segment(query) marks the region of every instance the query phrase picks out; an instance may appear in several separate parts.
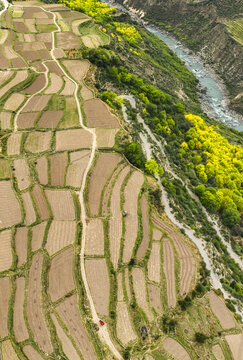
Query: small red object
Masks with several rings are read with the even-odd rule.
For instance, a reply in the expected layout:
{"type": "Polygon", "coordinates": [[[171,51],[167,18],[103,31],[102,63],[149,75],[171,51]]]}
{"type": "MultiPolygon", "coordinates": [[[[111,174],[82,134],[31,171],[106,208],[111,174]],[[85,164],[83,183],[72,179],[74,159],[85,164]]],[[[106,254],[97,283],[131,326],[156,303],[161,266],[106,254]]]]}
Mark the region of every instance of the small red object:
{"type": "Polygon", "coordinates": [[[102,327],[104,324],[105,323],[101,320],[99,320],[99,322],[101,325],[102,327]]]}

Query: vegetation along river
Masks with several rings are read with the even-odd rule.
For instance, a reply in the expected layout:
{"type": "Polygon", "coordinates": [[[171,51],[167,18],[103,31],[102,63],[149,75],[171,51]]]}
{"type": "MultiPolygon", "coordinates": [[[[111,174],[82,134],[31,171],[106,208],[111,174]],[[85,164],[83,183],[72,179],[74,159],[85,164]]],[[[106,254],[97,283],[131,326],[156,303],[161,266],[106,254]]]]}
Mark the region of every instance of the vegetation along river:
{"type": "Polygon", "coordinates": [[[224,87],[214,72],[203,64],[203,61],[180,43],[168,33],[144,22],[138,15],[128,10],[120,4],[107,0],[101,0],[109,6],[113,6],[123,12],[128,13],[137,23],[144,25],[145,28],[166,43],[169,48],[184,62],[187,67],[195,76],[199,82],[198,92],[199,90],[199,96],[203,110],[207,113],[208,116],[212,117],[228,126],[233,128],[239,131],[243,131],[243,117],[229,110],[227,104],[227,96],[224,87]]]}

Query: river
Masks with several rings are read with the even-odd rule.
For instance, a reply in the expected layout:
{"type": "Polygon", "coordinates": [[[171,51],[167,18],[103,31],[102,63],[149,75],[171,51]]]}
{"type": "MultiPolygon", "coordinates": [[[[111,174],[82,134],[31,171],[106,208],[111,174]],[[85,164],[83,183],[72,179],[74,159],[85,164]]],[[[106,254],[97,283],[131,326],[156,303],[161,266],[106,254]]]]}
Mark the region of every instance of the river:
{"type": "Polygon", "coordinates": [[[229,127],[231,127],[239,131],[243,131],[243,116],[232,111],[227,107],[228,101],[225,88],[222,82],[213,70],[203,64],[203,60],[194,54],[167,32],[160,29],[152,25],[147,24],[136,14],[128,10],[123,6],[109,0],[101,0],[109,6],[114,6],[119,10],[128,14],[137,22],[145,27],[150,32],[166,43],[169,48],[185,63],[189,71],[191,71],[198,80],[200,85],[198,88],[198,94],[202,108],[209,117],[212,117],[216,120],[223,123],[229,127]],[[203,94],[199,89],[204,89],[203,94]]]}

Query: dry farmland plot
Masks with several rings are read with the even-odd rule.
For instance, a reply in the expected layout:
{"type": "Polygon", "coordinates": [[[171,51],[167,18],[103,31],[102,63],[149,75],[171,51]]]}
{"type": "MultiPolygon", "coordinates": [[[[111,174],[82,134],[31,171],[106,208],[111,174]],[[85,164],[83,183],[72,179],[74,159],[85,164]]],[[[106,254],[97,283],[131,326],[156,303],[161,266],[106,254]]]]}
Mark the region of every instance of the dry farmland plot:
{"type": "Polygon", "coordinates": [[[18,187],[20,191],[27,189],[30,185],[30,180],[29,182],[30,175],[28,165],[26,160],[24,159],[18,159],[14,161],[14,166],[15,170],[14,172],[15,176],[17,179],[18,187]]]}
{"type": "Polygon", "coordinates": [[[161,314],[162,312],[161,299],[160,292],[160,288],[154,285],[149,283],[148,286],[148,291],[150,304],[155,310],[158,314],[161,314]]]}
{"type": "Polygon", "coordinates": [[[171,355],[177,360],[191,360],[190,356],[189,355],[182,345],[181,345],[175,340],[171,338],[168,338],[164,341],[163,346],[167,352],[171,355]]]}
{"type": "Polygon", "coordinates": [[[84,110],[86,117],[87,121],[87,125],[88,127],[109,128],[118,128],[120,127],[119,122],[116,116],[112,115],[108,109],[107,105],[99,99],[91,99],[93,100],[86,101],[84,104],[84,110]]]}
{"type": "Polygon", "coordinates": [[[21,141],[22,137],[22,133],[12,133],[9,137],[7,141],[7,152],[9,156],[17,155],[20,154],[21,141]]]}
{"type": "Polygon", "coordinates": [[[0,228],[2,228],[14,225],[14,224],[18,224],[21,220],[21,212],[19,203],[11,186],[11,182],[9,181],[1,181],[0,184],[0,220],[1,220],[0,224],[0,228]]]}
{"type": "Polygon", "coordinates": [[[127,296],[130,301],[131,298],[131,293],[129,279],[129,275],[128,268],[125,268],[125,284],[127,296]]]}
{"type": "Polygon", "coordinates": [[[63,115],[63,111],[61,110],[48,110],[44,112],[38,122],[38,127],[43,128],[56,128],[63,115]]]}
{"type": "Polygon", "coordinates": [[[149,222],[148,207],[148,203],[145,195],[143,193],[143,195],[140,200],[140,204],[141,208],[142,216],[143,236],[142,241],[138,249],[137,254],[136,256],[138,260],[140,260],[144,257],[149,244],[149,222]]]}
{"type": "Polygon", "coordinates": [[[66,68],[72,77],[75,81],[80,83],[81,84],[82,79],[85,77],[89,69],[90,64],[88,60],[65,60],[64,59],[63,64],[66,68]]]}
{"type": "Polygon", "coordinates": [[[60,32],[56,34],[57,42],[57,47],[65,50],[74,49],[79,49],[81,45],[81,43],[79,39],[76,35],[71,32],[67,31],[68,32],[60,32]]]}
{"type": "Polygon", "coordinates": [[[226,306],[224,300],[218,296],[217,296],[213,290],[209,294],[210,305],[214,313],[219,320],[223,329],[229,329],[235,327],[235,322],[233,314],[232,314],[226,306]]]}
{"type": "Polygon", "coordinates": [[[73,272],[74,252],[72,246],[60,253],[52,259],[49,274],[49,289],[51,300],[54,302],[62,297],[66,294],[73,290],[75,287],[73,276],[73,272]]]}
{"type": "Polygon", "coordinates": [[[51,134],[51,132],[44,132],[38,131],[34,131],[29,133],[27,139],[25,143],[25,149],[30,152],[33,153],[38,153],[43,152],[48,150],[50,146],[51,134]]]}
{"type": "Polygon", "coordinates": [[[73,297],[68,298],[63,302],[56,308],[58,313],[64,322],[68,329],[70,334],[74,339],[78,348],[81,352],[83,356],[84,360],[95,360],[97,359],[92,345],[90,341],[86,330],[83,324],[78,307],[76,295],[71,296],[73,297]]]}
{"type": "Polygon", "coordinates": [[[107,267],[106,260],[104,259],[87,259],[85,262],[85,266],[87,279],[90,290],[95,306],[97,312],[102,315],[109,315],[109,302],[110,288],[109,275],[107,267]]]}
{"type": "Polygon", "coordinates": [[[34,81],[30,86],[24,89],[24,92],[28,94],[34,94],[44,88],[44,87],[46,83],[46,79],[44,74],[40,74],[34,81]]]}
{"type": "Polygon", "coordinates": [[[1,112],[0,115],[0,125],[2,130],[10,129],[11,127],[11,113],[5,112],[1,112]]]}
{"type": "Polygon", "coordinates": [[[55,61],[49,61],[47,62],[46,63],[47,67],[48,67],[50,72],[53,73],[58,74],[56,75],[61,75],[61,76],[63,75],[63,71],[62,70],[57,64],[55,61]]]}
{"type": "Polygon", "coordinates": [[[137,238],[138,226],[138,221],[137,206],[138,196],[142,185],[144,181],[144,177],[142,173],[138,171],[134,171],[129,179],[124,191],[124,204],[123,208],[128,214],[125,218],[125,235],[123,255],[123,262],[129,262],[131,258],[134,246],[137,238]]]}
{"type": "Polygon", "coordinates": [[[82,83],[81,91],[81,95],[84,101],[93,99],[94,98],[94,94],[93,91],[90,90],[87,86],[82,83]]]}
{"type": "Polygon", "coordinates": [[[19,107],[24,101],[25,100],[25,96],[21,94],[12,94],[8,99],[4,105],[4,110],[16,111],[19,107]]]}
{"type": "Polygon", "coordinates": [[[10,295],[10,279],[6,277],[4,278],[0,278],[0,295],[1,293],[0,300],[0,320],[1,318],[0,325],[0,338],[3,338],[8,335],[8,310],[10,295]]]}
{"type": "Polygon", "coordinates": [[[118,287],[117,294],[117,301],[120,302],[118,301],[123,301],[124,299],[123,287],[122,282],[122,273],[120,273],[122,272],[118,273],[117,278],[117,289],[118,287]]]}
{"type": "Polygon", "coordinates": [[[13,328],[15,335],[16,340],[19,342],[24,340],[28,338],[29,336],[26,325],[24,317],[24,309],[25,287],[25,278],[23,277],[19,277],[21,278],[16,278],[16,289],[14,306],[13,319],[13,328]]]}
{"type": "Polygon", "coordinates": [[[161,239],[162,233],[161,231],[155,228],[153,230],[153,240],[159,241],[161,239]]]}
{"type": "Polygon", "coordinates": [[[51,73],[50,75],[50,79],[51,83],[50,85],[45,92],[47,94],[57,94],[62,87],[63,83],[63,82],[62,78],[54,73],[51,73]]]}
{"type": "Polygon", "coordinates": [[[49,254],[52,255],[67,246],[74,243],[75,239],[76,231],[76,223],[73,221],[57,221],[53,220],[51,224],[48,234],[46,246],[46,248],[49,254]]]}
{"type": "Polygon", "coordinates": [[[28,225],[29,225],[35,222],[36,218],[35,210],[33,205],[33,201],[32,200],[29,192],[26,192],[21,195],[23,203],[23,205],[25,213],[25,224],[28,225]]]}
{"type": "Polygon", "coordinates": [[[163,243],[163,255],[164,259],[163,260],[165,277],[166,277],[167,290],[167,294],[168,306],[175,307],[176,303],[176,297],[175,278],[174,257],[173,248],[169,240],[170,239],[165,239],[163,243]]]}
{"type": "Polygon", "coordinates": [[[53,321],[56,328],[58,338],[60,339],[62,346],[64,352],[68,358],[69,359],[76,360],[80,360],[80,357],[77,352],[68,336],[66,334],[62,327],[60,325],[58,321],[56,316],[53,314],[52,313],[51,317],[53,321]]]}
{"type": "Polygon", "coordinates": [[[18,259],[18,263],[17,266],[19,267],[23,265],[27,258],[27,249],[28,233],[28,229],[25,227],[20,227],[16,229],[15,240],[15,248],[18,259]]]}
{"type": "MultiPolygon", "coordinates": [[[[10,79],[10,78],[13,74],[13,72],[11,71],[5,70],[7,71],[1,72],[0,73],[0,86],[1,86],[10,79]]],[[[1,31],[3,31],[2,29],[1,31]]]]}
{"type": "Polygon", "coordinates": [[[2,360],[19,360],[19,359],[14,349],[10,340],[7,340],[1,343],[2,347],[2,353],[1,351],[2,356],[2,360]]]}
{"type": "Polygon", "coordinates": [[[66,185],[78,188],[81,187],[82,180],[83,178],[83,174],[87,166],[89,160],[90,152],[89,150],[82,150],[84,151],[72,152],[70,155],[70,163],[67,170],[66,179],[66,185]]]}
{"type": "Polygon", "coordinates": [[[34,251],[39,250],[42,246],[43,241],[44,237],[44,234],[46,227],[47,222],[46,221],[32,227],[32,236],[31,245],[32,251],[34,251]]]}
{"type": "Polygon", "coordinates": [[[38,177],[39,180],[41,184],[46,185],[48,182],[48,162],[46,157],[44,155],[37,160],[36,169],[38,177]]]}
{"type": "Polygon", "coordinates": [[[149,258],[148,265],[148,278],[153,281],[159,283],[160,283],[160,266],[161,262],[160,253],[160,243],[156,242],[155,241],[152,245],[151,253],[149,258]]]}
{"type": "Polygon", "coordinates": [[[122,302],[118,302],[117,305],[116,314],[117,312],[116,330],[118,338],[119,338],[123,345],[127,344],[131,341],[136,339],[136,335],[132,327],[132,326],[129,314],[126,303],[122,302]]]}
{"type": "Polygon", "coordinates": [[[46,195],[51,207],[53,216],[55,220],[75,220],[75,209],[73,199],[70,191],[66,190],[46,190],[46,195]]]}
{"type": "Polygon", "coordinates": [[[29,128],[33,127],[38,114],[38,112],[33,112],[28,113],[20,113],[17,118],[17,125],[18,129],[22,129],[29,128]]]}
{"type": "Polygon", "coordinates": [[[30,99],[30,100],[25,106],[22,111],[23,112],[40,111],[44,109],[45,108],[47,104],[50,99],[50,95],[35,95],[35,96],[30,99]]]}
{"type": "Polygon", "coordinates": [[[150,309],[149,308],[146,296],[146,292],[145,277],[143,270],[140,268],[133,268],[132,270],[133,286],[135,294],[137,304],[144,312],[150,321],[151,321],[153,317],[150,309]]]}
{"type": "Polygon", "coordinates": [[[0,179],[5,179],[10,177],[10,169],[9,162],[5,159],[0,159],[0,179]]]}
{"type": "Polygon", "coordinates": [[[71,80],[66,77],[64,77],[65,83],[64,89],[62,90],[61,95],[69,96],[73,95],[73,94],[75,90],[75,85],[71,80]]]}
{"type": "Polygon", "coordinates": [[[229,346],[234,358],[234,360],[242,360],[243,348],[243,334],[238,334],[236,335],[229,335],[225,336],[227,343],[228,341],[229,346]]]}
{"type": "Polygon", "coordinates": [[[84,148],[90,148],[92,144],[92,134],[87,131],[83,129],[72,129],[68,130],[56,131],[56,150],[59,151],[68,150],[72,150],[84,148]]]}
{"type": "Polygon", "coordinates": [[[118,130],[119,129],[106,129],[98,128],[100,129],[96,129],[97,141],[97,148],[102,148],[113,147],[115,144],[115,137],[118,130]]]}
{"type": "Polygon", "coordinates": [[[49,218],[50,214],[49,208],[48,207],[47,202],[43,194],[43,192],[40,186],[36,184],[32,192],[33,196],[37,209],[39,215],[41,220],[45,220],[49,218]]]}
{"type": "Polygon", "coordinates": [[[67,153],[56,153],[56,154],[49,156],[50,164],[50,180],[51,180],[50,184],[53,186],[64,186],[65,175],[65,171],[67,164],[68,160],[67,153]]]}
{"type": "Polygon", "coordinates": [[[218,345],[214,345],[212,348],[212,351],[214,355],[217,360],[225,360],[225,358],[222,350],[220,346],[221,345],[216,344],[218,345]]]}
{"type": "Polygon", "coordinates": [[[96,163],[91,175],[90,179],[88,197],[88,201],[91,215],[97,215],[99,211],[100,202],[101,198],[101,193],[109,176],[122,158],[116,154],[105,153],[101,153],[96,163]]]}
{"type": "Polygon", "coordinates": [[[34,338],[41,350],[43,350],[46,352],[51,353],[53,350],[50,340],[50,337],[48,329],[45,323],[44,316],[42,310],[42,297],[41,278],[42,270],[43,256],[41,253],[37,253],[33,258],[31,268],[30,266],[28,283],[27,300],[26,309],[28,322],[34,338]]]}
{"type": "Polygon", "coordinates": [[[28,75],[28,74],[27,70],[20,70],[22,71],[18,71],[16,75],[13,79],[0,89],[0,98],[4,95],[13,87],[17,85],[27,79],[28,75]]]}
{"type": "Polygon", "coordinates": [[[85,254],[88,255],[104,255],[104,238],[103,223],[101,219],[92,219],[88,222],[87,229],[85,247],[85,254]]]}
{"type": "Polygon", "coordinates": [[[108,210],[109,205],[109,203],[108,205],[110,195],[112,190],[113,184],[114,186],[114,181],[121,170],[124,166],[123,162],[122,164],[119,165],[112,174],[112,175],[106,185],[103,193],[102,206],[102,214],[105,216],[109,215],[109,208],[108,210]]]}
{"type": "Polygon", "coordinates": [[[170,235],[174,242],[177,251],[179,256],[180,264],[180,294],[181,296],[185,296],[189,291],[195,268],[195,261],[191,252],[187,246],[182,238],[173,230],[168,226],[162,222],[163,221],[157,219],[155,215],[152,216],[154,224],[164,230],[170,235]]]}
{"type": "Polygon", "coordinates": [[[27,345],[25,346],[24,346],[23,350],[26,355],[28,359],[35,360],[43,360],[43,358],[31,345],[27,345]]]}
{"type": "Polygon", "coordinates": [[[62,49],[56,48],[55,50],[54,48],[53,54],[56,59],[66,58],[64,57],[66,56],[64,51],[62,49]]]}

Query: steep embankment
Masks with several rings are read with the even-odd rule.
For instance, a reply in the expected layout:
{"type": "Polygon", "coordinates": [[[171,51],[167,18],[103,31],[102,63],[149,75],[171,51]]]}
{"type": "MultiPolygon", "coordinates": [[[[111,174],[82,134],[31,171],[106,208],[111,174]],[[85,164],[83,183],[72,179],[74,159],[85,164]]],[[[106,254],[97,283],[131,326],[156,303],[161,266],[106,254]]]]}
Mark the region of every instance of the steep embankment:
{"type": "Polygon", "coordinates": [[[190,48],[200,54],[206,63],[210,64],[223,79],[228,89],[230,95],[231,105],[238,112],[243,113],[242,97],[243,83],[243,70],[242,66],[243,50],[242,45],[233,39],[230,35],[225,24],[225,20],[237,18],[243,11],[243,6],[241,1],[235,0],[232,2],[226,1],[214,1],[213,3],[208,1],[202,1],[194,3],[183,0],[168,1],[168,0],[159,1],[154,0],[145,2],[140,0],[126,0],[122,2],[128,7],[144,10],[145,18],[151,22],[153,22],[172,32],[190,48]]]}

